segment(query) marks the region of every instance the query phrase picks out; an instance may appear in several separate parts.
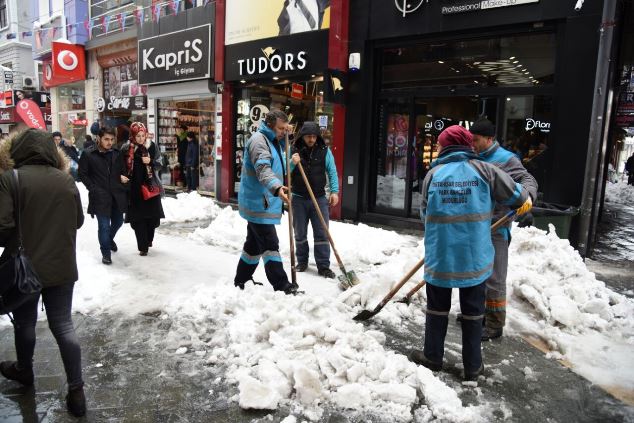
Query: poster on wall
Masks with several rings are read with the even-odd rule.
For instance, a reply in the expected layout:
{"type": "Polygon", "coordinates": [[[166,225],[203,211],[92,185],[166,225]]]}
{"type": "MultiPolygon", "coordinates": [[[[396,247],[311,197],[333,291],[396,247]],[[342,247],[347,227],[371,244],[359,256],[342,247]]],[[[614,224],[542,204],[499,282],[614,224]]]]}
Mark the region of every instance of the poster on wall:
{"type": "Polygon", "coordinates": [[[330,24],[330,0],[233,0],[226,3],[225,44],[227,45],[263,39],[273,37],[323,29],[328,29],[330,24]]]}
{"type": "Polygon", "coordinates": [[[389,114],[388,118],[386,166],[386,174],[395,176],[401,179],[406,178],[407,168],[407,155],[409,128],[409,115],[401,114],[389,114]]]}

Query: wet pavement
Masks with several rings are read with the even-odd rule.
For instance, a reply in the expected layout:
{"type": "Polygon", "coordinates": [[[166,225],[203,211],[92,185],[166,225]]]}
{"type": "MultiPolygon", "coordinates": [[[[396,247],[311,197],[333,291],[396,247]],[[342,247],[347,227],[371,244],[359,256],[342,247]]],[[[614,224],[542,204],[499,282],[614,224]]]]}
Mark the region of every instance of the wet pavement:
{"type": "Polygon", "coordinates": [[[631,298],[634,297],[634,207],[613,203],[605,203],[603,219],[598,225],[597,238],[594,250],[591,257],[585,261],[588,269],[595,273],[598,279],[604,281],[610,287],[616,291],[631,298]]]}
{"type": "MultiPolygon", "coordinates": [[[[34,368],[36,376],[35,387],[28,389],[0,377],[0,422],[6,422],[215,422],[279,422],[292,413],[285,405],[274,412],[241,411],[236,402],[237,386],[228,384],[223,377],[225,370],[221,364],[207,364],[203,352],[191,351],[179,355],[171,346],[170,333],[183,333],[182,326],[193,323],[156,312],[131,318],[113,315],[87,316],[76,314],[74,318],[82,347],[84,376],[88,408],[87,416],[76,420],[66,412],[64,398],[66,391],[65,377],[57,346],[45,322],[38,323],[34,368]]],[[[486,421],[543,422],[634,422],[634,407],[621,402],[518,337],[507,337],[482,344],[486,368],[477,388],[462,384],[460,374],[460,327],[451,321],[447,338],[446,369],[437,375],[457,392],[465,404],[489,403],[492,413],[486,421]]],[[[634,208],[608,204],[609,216],[601,223],[599,239],[593,258],[587,260],[588,267],[617,291],[633,297],[634,279],[634,208]]],[[[406,354],[412,348],[421,348],[423,328],[412,322],[396,327],[369,321],[368,326],[386,332],[388,348],[406,354]]],[[[361,415],[326,408],[320,422],[384,422],[385,416],[361,415]]],[[[0,346],[0,361],[15,359],[11,326],[0,328],[0,335],[4,341],[0,346]]],[[[190,225],[176,225],[168,230],[175,234],[190,231],[190,225]]],[[[214,334],[210,324],[209,339],[214,334]]]]}

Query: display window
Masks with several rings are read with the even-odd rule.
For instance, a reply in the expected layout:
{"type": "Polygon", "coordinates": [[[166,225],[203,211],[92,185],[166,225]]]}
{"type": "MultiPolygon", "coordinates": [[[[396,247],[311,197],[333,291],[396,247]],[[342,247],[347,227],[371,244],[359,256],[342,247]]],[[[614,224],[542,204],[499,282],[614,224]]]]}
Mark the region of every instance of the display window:
{"type": "Polygon", "coordinates": [[[132,122],[140,122],[147,125],[147,86],[138,84],[137,62],[103,69],[103,96],[97,99],[97,109],[102,115],[102,123],[106,126],[115,128],[117,133],[117,145],[121,145],[126,142],[129,134],[129,127],[132,122]]]}
{"type": "Polygon", "coordinates": [[[57,126],[62,134],[63,138],[69,139],[74,138],[76,146],[82,150],[87,130],[86,130],[88,123],[86,117],[85,90],[84,81],[58,87],[58,110],[60,110],[57,117],[57,126]]]}
{"type": "Polygon", "coordinates": [[[215,136],[215,96],[203,99],[178,101],[172,100],[158,100],[158,131],[156,135],[162,156],[161,180],[166,187],[179,191],[194,190],[207,194],[214,194],[215,186],[215,150],[214,146],[215,136]],[[188,133],[194,136],[188,141],[188,133]],[[191,143],[197,146],[193,152],[191,143]]]}
{"type": "Polygon", "coordinates": [[[293,132],[289,137],[292,141],[305,121],[313,121],[319,124],[324,141],[329,144],[332,136],[333,120],[333,108],[331,104],[324,101],[323,82],[323,77],[315,77],[309,81],[297,82],[287,80],[274,85],[254,85],[247,86],[238,91],[236,103],[236,128],[233,146],[234,196],[238,196],[244,152],[244,148],[251,135],[256,131],[268,112],[272,109],[278,109],[283,111],[289,116],[289,123],[293,132]]]}

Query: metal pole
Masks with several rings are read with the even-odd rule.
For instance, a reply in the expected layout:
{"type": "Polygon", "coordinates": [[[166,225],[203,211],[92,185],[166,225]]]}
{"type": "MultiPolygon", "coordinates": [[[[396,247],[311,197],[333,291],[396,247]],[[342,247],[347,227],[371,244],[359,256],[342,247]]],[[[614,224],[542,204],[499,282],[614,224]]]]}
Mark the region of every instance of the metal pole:
{"type": "Polygon", "coordinates": [[[608,77],[614,29],[614,23],[617,0],[604,0],[603,14],[599,33],[600,35],[594,90],[594,95],[585,170],[582,200],[580,207],[579,236],[578,250],[581,256],[585,258],[587,253],[595,190],[598,164],[600,156],[601,136],[603,131],[606,100],[608,89],[608,77]]]}

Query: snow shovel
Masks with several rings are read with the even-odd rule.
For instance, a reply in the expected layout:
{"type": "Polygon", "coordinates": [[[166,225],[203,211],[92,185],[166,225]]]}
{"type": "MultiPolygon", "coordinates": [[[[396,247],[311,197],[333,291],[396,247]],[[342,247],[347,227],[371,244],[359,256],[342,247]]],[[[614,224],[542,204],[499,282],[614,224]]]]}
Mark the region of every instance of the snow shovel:
{"type": "Polygon", "coordinates": [[[399,283],[395,286],[390,291],[376,307],[372,311],[368,310],[363,310],[352,319],[359,321],[364,321],[369,319],[379,313],[382,309],[390,300],[402,287],[424,264],[425,259],[423,257],[403,278],[399,283]]]}
{"type": "MultiPolygon", "coordinates": [[[[410,290],[405,297],[396,302],[404,303],[408,305],[410,304],[411,297],[417,292],[425,285],[426,281],[423,280],[410,290]]],[[[491,226],[491,232],[493,232],[503,225],[507,223],[509,219],[510,219],[516,214],[516,210],[511,210],[504,216],[491,226]]]]}
{"type": "Polygon", "coordinates": [[[288,193],[288,211],[289,233],[289,239],[291,259],[291,284],[298,287],[296,276],[296,264],[295,249],[293,227],[294,229],[293,222],[292,197],[291,186],[290,163],[290,149],[288,132],[287,130],[285,138],[286,169],[288,193]]]}
{"type": "Polygon", "coordinates": [[[347,271],[335,247],[334,241],[331,236],[329,229],[324,219],[303,167],[300,160],[297,165],[299,169],[304,182],[308,190],[310,197],[323,227],[326,232],[329,241],[339,266],[339,268],[342,273],[338,278],[340,282],[340,285],[344,290],[360,283],[360,281],[353,270],[347,271]]]}

